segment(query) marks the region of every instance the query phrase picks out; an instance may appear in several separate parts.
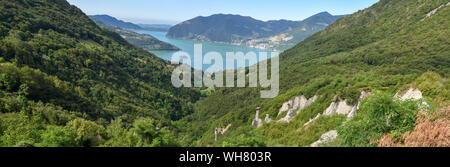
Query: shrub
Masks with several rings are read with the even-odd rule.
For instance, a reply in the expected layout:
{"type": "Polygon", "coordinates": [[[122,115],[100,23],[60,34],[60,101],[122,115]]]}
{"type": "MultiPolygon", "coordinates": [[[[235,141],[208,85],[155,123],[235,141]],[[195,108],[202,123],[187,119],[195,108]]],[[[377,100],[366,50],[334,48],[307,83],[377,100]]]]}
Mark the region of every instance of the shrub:
{"type": "MultiPolygon", "coordinates": [[[[384,93],[377,92],[376,95],[370,98],[361,106],[360,113],[354,118],[338,128],[339,135],[338,140],[340,146],[364,146],[362,147],[370,146],[376,146],[376,140],[386,133],[398,134],[402,134],[405,132],[413,129],[416,121],[416,117],[419,105],[418,101],[399,101],[394,99],[392,95],[384,93]]],[[[401,139],[398,136],[394,138],[401,139]]]]}

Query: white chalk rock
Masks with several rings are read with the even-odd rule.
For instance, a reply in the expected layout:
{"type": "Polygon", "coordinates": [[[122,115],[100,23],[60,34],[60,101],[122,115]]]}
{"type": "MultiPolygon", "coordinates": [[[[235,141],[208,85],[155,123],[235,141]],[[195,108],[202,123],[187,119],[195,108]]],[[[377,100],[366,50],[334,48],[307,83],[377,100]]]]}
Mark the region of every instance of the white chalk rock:
{"type": "Polygon", "coordinates": [[[273,120],[271,119],[269,114],[266,114],[265,121],[267,123],[269,123],[273,120]]]}
{"type": "Polygon", "coordinates": [[[346,102],[346,100],[338,101],[336,100],[338,99],[333,99],[333,101],[327,109],[325,110],[324,115],[329,116],[329,115],[338,114],[349,114],[355,106],[349,105],[346,102]]]}
{"type": "Polygon", "coordinates": [[[324,134],[323,134],[319,140],[315,142],[310,145],[312,147],[317,147],[321,145],[325,144],[336,139],[338,135],[338,132],[335,130],[333,130],[328,132],[324,134]]]}
{"type": "Polygon", "coordinates": [[[360,108],[360,106],[362,102],[362,101],[371,96],[371,94],[372,93],[368,92],[363,91],[362,93],[361,91],[361,94],[358,100],[357,105],[353,107],[351,112],[348,115],[347,120],[348,120],[354,117],[358,112],[360,108]]]}
{"type": "Polygon", "coordinates": [[[419,100],[423,98],[422,93],[419,89],[415,88],[412,88],[408,89],[405,93],[401,95],[399,91],[395,96],[395,98],[396,98],[403,101],[410,100],[419,100]]]}
{"type": "Polygon", "coordinates": [[[301,110],[312,104],[318,97],[317,95],[312,97],[313,98],[307,99],[305,96],[301,95],[302,96],[297,96],[286,102],[285,102],[279,110],[278,116],[291,109],[297,110],[301,110]]]}
{"type": "MultiPolygon", "coordinates": [[[[313,96],[312,98],[308,99],[306,99],[306,97],[302,95],[303,96],[298,96],[289,101],[282,105],[287,105],[289,109],[287,115],[283,118],[277,121],[280,122],[289,122],[302,110],[310,105],[317,100],[318,96],[313,96]],[[292,107],[290,109],[289,107],[292,103],[292,107]]],[[[279,110],[282,111],[277,115],[279,115],[286,111],[284,111],[280,110],[282,109],[284,109],[283,107],[279,110]]]]}
{"type": "Polygon", "coordinates": [[[259,118],[259,110],[257,110],[255,118],[252,122],[252,126],[259,127],[261,127],[263,124],[262,120],[259,118]]]}

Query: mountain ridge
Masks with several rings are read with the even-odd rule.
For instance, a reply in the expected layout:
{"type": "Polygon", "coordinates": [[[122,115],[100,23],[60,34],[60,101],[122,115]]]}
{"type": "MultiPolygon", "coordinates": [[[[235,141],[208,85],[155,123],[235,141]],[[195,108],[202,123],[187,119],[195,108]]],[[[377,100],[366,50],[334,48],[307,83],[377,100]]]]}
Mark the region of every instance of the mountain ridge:
{"type": "Polygon", "coordinates": [[[232,14],[215,14],[207,17],[199,16],[176,25],[170,28],[167,36],[173,38],[189,39],[233,43],[253,37],[266,36],[279,33],[286,30],[290,27],[294,27],[298,25],[298,22],[286,20],[274,20],[265,22],[260,20],[255,19],[249,16],[244,16],[232,14]]]}
{"type": "Polygon", "coordinates": [[[244,16],[233,14],[216,14],[209,16],[199,16],[176,25],[170,28],[167,34],[167,37],[185,39],[214,42],[228,43],[236,45],[245,45],[257,48],[274,50],[278,49],[279,41],[291,41],[286,46],[282,46],[283,50],[288,48],[299,42],[308,36],[322,29],[334,21],[343,16],[334,16],[327,12],[322,12],[301,21],[282,20],[275,20],[263,21],[255,19],[249,16],[244,16]],[[315,22],[321,21],[326,23],[319,25],[314,25],[304,33],[300,32],[290,33],[290,31],[308,23],[315,22]],[[265,45],[272,45],[269,47],[265,45]]]}
{"type": "Polygon", "coordinates": [[[269,50],[283,51],[292,47],[303,40],[317,32],[321,31],[338,19],[347,16],[345,15],[338,15],[334,16],[327,12],[322,12],[315,15],[309,17],[301,21],[299,26],[292,28],[281,33],[276,35],[264,38],[254,39],[244,42],[245,45],[253,47],[262,49],[269,50]]]}
{"type": "Polygon", "coordinates": [[[114,17],[104,14],[100,15],[90,15],[89,17],[93,18],[104,23],[118,27],[125,29],[143,29],[140,26],[130,22],[126,22],[118,19],[114,17]]]}
{"type": "Polygon", "coordinates": [[[150,35],[146,34],[140,34],[133,31],[120,28],[116,26],[104,23],[101,21],[93,17],[91,17],[100,27],[108,29],[108,30],[113,31],[119,34],[123,38],[132,44],[147,50],[180,50],[180,49],[166,42],[161,41],[154,37],[150,35]]]}

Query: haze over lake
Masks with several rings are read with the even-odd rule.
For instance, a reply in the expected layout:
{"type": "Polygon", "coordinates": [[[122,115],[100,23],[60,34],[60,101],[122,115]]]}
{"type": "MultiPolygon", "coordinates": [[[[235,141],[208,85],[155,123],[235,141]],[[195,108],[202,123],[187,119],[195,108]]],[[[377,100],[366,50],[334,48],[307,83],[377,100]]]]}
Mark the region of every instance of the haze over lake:
{"type": "MultiPolygon", "coordinates": [[[[227,44],[220,43],[206,42],[191,40],[175,39],[166,37],[167,32],[148,31],[142,30],[136,30],[137,33],[145,34],[149,34],[162,41],[167,42],[181,49],[181,51],[188,53],[190,56],[192,63],[202,63],[197,60],[194,60],[194,44],[202,44],[203,49],[202,50],[202,56],[209,52],[217,52],[221,54],[225,63],[223,67],[225,69],[210,69],[206,71],[211,65],[209,64],[203,64],[203,70],[211,73],[223,70],[229,70],[226,67],[226,63],[234,63],[232,62],[226,62],[226,52],[243,52],[245,55],[249,52],[256,52],[258,59],[258,61],[262,61],[264,59],[259,59],[259,52],[267,52],[268,57],[271,57],[270,51],[268,51],[250,47],[227,44]]],[[[180,51],[149,51],[161,58],[171,61],[173,54],[180,51]]],[[[247,62],[246,63],[245,67],[248,67],[250,65],[254,65],[247,62]]],[[[235,69],[241,67],[235,65],[235,69]]]]}

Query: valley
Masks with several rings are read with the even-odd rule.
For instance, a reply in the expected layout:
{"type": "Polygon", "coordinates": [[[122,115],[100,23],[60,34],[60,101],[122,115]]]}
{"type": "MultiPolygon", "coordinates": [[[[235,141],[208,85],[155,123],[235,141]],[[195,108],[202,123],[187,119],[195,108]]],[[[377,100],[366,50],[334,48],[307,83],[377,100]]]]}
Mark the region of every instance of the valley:
{"type": "MultiPolygon", "coordinates": [[[[303,20],[271,19],[284,12],[254,14],[255,18],[246,15],[254,10],[221,15],[215,8],[179,11],[172,6],[161,11],[162,6],[139,4],[127,12],[123,2],[116,2],[107,10],[93,10],[101,7],[90,4],[91,8],[85,9],[91,1],[41,0],[1,0],[0,5],[0,147],[392,147],[449,147],[450,65],[450,0],[380,0],[364,7],[353,8],[351,13],[341,11],[339,15],[322,12],[309,16],[302,15],[303,20]],[[228,63],[226,57],[205,55],[212,52],[225,56],[227,52],[240,53],[267,53],[278,50],[276,56],[259,59],[224,68],[210,68],[213,63],[236,64],[235,59],[228,63]],[[202,86],[195,86],[195,77],[186,79],[190,75],[208,76],[216,80],[232,78],[223,88],[216,85],[203,86],[206,80],[200,80],[202,86]],[[191,67],[172,63],[174,55],[181,55],[192,62],[191,67]],[[262,99],[261,92],[270,88],[277,90],[277,96],[262,99]],[[194,86],[177,87],[173,81],[182,79],[194,82],[194,86]],[[276,80],[278,84],[257,84],[262,80],[276,80]],[[129,15],[134,15],[136,21],[122,21],[129,15]],[[241,70],[223,75],[215,75],[235,69],[241,70]],[[180,67],[189,72],[176,75],[180,67]],[[108,11],[111,15],[98,13],[108,11]]],[[[179,158],[188,161],[212,162],[213,154],[195,154],[184,150],[179,158]]],[[[300,5],[276,9],[280,11],[299,11],[300,5]]],[[[192,8],[199,6],[177,2],[192,8]]],[[[297,18],[300,12],[288,18],[297,18]]],[[[226,6],[217,6],[225,10],[226,6]]]]}

